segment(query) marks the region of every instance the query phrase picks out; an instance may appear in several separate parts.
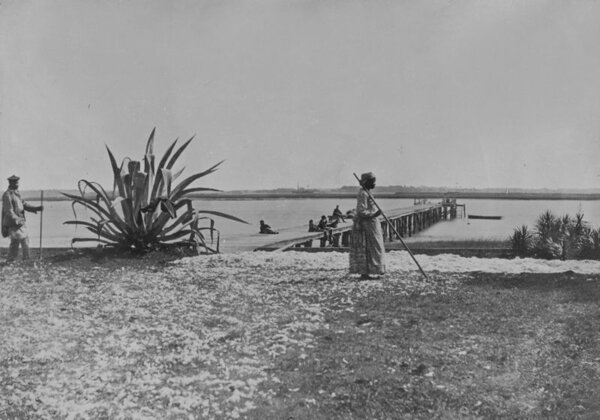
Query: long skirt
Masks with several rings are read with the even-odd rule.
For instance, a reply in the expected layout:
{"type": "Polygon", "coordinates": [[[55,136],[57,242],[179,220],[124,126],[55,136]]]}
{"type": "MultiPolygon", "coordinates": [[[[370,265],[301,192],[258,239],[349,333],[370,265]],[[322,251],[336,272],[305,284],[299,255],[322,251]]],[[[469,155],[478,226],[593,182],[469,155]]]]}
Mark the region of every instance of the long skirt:
{"type": "Polygon", "coordinates": [[[360,220],[356,218],[353,225],[350,247],[350,273],[375,275],[385,273],[385,264],[384,259],[385,251],[381,223],[376,219],[366,219],[360,220]]]}

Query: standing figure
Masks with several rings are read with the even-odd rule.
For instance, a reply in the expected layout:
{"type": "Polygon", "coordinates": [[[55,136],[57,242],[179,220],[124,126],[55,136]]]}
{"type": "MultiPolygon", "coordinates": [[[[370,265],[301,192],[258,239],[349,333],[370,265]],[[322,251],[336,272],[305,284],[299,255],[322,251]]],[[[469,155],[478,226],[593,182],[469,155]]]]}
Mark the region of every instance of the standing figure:
{"type": "Polygon", "coordinates": [[[3,237],[10,237],[10,243],[7,261],[14,261],[18,254],[19,244],[22,248],[23,254],[23,259],[26,260],[30,258],[28,232],[26,226],[25,211],[36,213],[43,210],[43,206],[32,206],[22,200],[18,190],[20,177],[13,175],[8,178],[9,184],[8,188],[4,193],[2,197],[2,219],[1,228],[3,237]]]}
{"type": "Polygon", "coordinates": [[[333,212],[332,217],[333,219],[337,219],[343,221],[341,222],[345,223],[345,219],[344,215],[340,209],[339,210],[339,205],[336,205],[336,206],[333,212]]]}
{"type": "Polygon", "coordinates": [[[369,172],[361,175],[360,183],[362,187],[358,194],[357,199],[356,214],[353,220],[353,224],[350,248],[350,273],[357,274],[361,274],[361,279],[370,279],[374,278],[385,273],[385,264],[384,259],[385,251],[381,224],[377,217],[382,213],[377,208],[373,199],[370,198],[366,190],[372,190],[375,186],[376,179],[373,173],[369,172]]]}

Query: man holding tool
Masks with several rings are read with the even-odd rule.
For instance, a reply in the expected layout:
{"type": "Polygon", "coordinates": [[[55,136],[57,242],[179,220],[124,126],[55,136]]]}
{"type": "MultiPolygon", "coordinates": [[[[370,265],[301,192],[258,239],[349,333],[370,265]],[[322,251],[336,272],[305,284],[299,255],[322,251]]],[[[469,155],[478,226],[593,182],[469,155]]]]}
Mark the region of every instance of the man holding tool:
{"type": "Polygon", "coordinates": [[[9,185],[2,197],[2,213],[1,228],[3,237],[10,237],[10,243],[7,262],[14,261],[18,254],[19,245],[21,245],[23,253],[23,259],[28,260],[30,256],[29,249],[29,240],[28,233],[25,222],[25,211],[36,213],[43,210],[43,206],[34,206],[30,205],[21,199],[21,196],[18,190],[20,177],[13,175],[8,178],[9,185]]]}
{"type": "Polygon", "coordinates": [[[357,201],[356,215],[352,232],[350,252],[350,273],[361,273],[361,279],[372,279],[371,273],[380,274],[386,272],[383,258],[385,251],[383,244],[383,236],[381,226],[377,218],[380,214],[403,245],[419,269],[424,278],[428,278],[421,266],[396,229],[380,208],[370,192],[375,186],[375,176],[370,172],[361,175],[360,180],[357,175],[353,174],[361,186],[357,201]],[[368,224],[364,223],[365,220],[371,220],[368,224]]]}

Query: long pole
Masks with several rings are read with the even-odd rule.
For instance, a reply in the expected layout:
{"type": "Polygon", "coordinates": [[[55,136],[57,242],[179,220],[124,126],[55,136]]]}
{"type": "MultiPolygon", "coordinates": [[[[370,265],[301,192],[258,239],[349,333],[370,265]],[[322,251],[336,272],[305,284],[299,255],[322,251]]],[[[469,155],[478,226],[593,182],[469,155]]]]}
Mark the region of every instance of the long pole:
{"type": "MultiPolygon", "coordinates": [[[[42,258],[42,240],[43,234],[42,236],[43,228],[43,211],[42,209],[40,216],[40,232],[39,251],[39,259],[41,262],[42,258]]],[[[41,191],[41,195],[40,199],[41,203],[40,205],[43,206],[44,195],[44,191],[42,189],[41,191]]]]}
{"type": "Polygon", "coordinates": [[[352,173],[357,180],[363,189],[368,195],[375,205],[389,226],[393,231],[401,242],[410,255],[425,278],[425,279],[429,279],[426,274],[416,259],[414,255],[403,240],[401,236],[397,231],[394,226],[387,217],[382,210],[368,190],[361,184],[360,180],[356,174],[357,173],[352,173]]]}

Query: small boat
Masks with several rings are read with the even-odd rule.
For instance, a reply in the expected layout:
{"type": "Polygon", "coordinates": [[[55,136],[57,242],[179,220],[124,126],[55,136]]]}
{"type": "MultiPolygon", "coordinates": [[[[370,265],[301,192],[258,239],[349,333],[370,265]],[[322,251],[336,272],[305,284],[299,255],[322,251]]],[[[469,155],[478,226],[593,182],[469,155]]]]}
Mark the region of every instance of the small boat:
{"type": "Polygon", "coordinates": [[[502,216],[493,216],[477,215],[473,215],[469,214],[468,217],[470,219],[479,219],[494,220],[498,220],[502,219],[502,216]]]}

